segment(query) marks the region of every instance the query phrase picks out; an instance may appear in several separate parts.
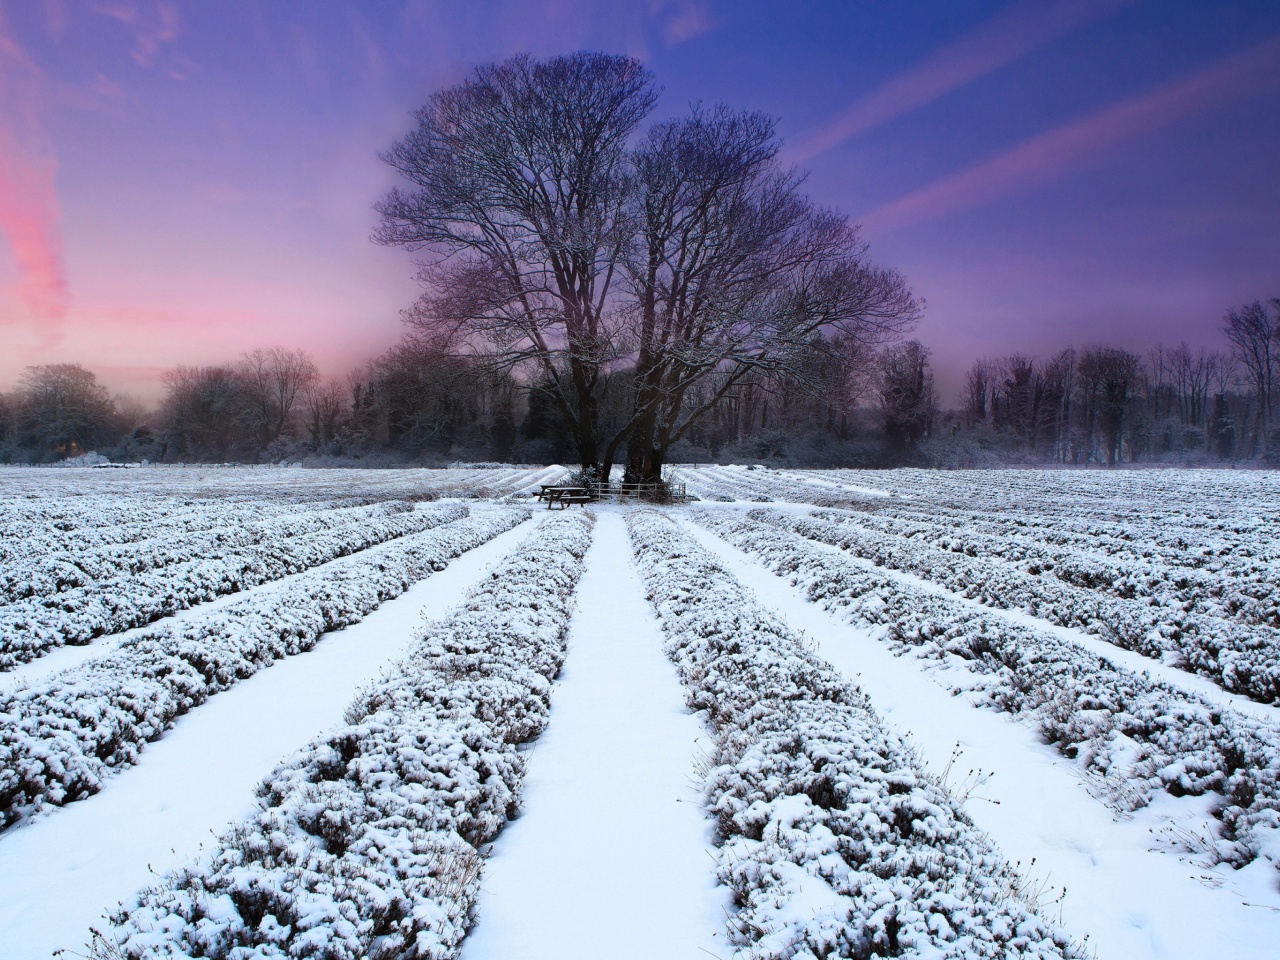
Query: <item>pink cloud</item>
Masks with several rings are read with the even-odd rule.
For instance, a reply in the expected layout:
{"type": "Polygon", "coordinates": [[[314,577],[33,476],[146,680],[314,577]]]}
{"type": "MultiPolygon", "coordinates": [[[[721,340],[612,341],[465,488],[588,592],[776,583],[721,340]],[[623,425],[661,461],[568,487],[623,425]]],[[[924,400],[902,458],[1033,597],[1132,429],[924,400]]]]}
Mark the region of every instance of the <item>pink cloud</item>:
{"type": "Polygon", "coordinates": [[[60,39],[65,34],[69,21],[69,14],[64,0],[42,0],[42,7],[44,15],[46,29],[50,37],[56,41],[60,39]]]}
{"type": "Polygon", "coordinates": [[[1023,1],[1006,8],[986,22],[940,50],[916,68],[893,79],[860,98],[825,125],[801,137],[788,152],[789,159],[800,164],[831,149],[845,141],[925,105],[1055,39],[1130,5],[1136,0],[1055,0],[1051,3],[1023,1]]]}
{"type": "Polygon", "coordinates": [[[0,19],[0,88],[7,92],[0,104],[0,229],[10,249],[18,278],[8,292],[22,304],[19,310],[6,309],[0,318],[10,322],[36,322],[45,345],[57,340],[60,323],[67,313],[69,298],[63,258],[55,180],[56,160],[40,120],[43,78],[19,44],[8,34],[5,23],[0,19]]]}
{"type": "Polygon", "coordinates": [[[63,264],[56,197],[54,192],[52,164],[35,164],[16,158],[11,151],[0,145],[0,230],[5,234],[19,276],[11,291],[25,306],[31,317],[50,325],[65,317],[69,299],[67,281],[63,264]]]}
{"type": "Polygon", "coordinates": [[[1189,76],[1126,99],[1097,112],[1034,137],[1005,152],[942,179],[864,216],[863,224],[880,232],[978,207],[1072,173],[1100,161],[1107,148],[1148,133],[1200,111],[1221,100],[1251,94],[1280,80],[1280,35],[1245,49],[1189,76]]]}

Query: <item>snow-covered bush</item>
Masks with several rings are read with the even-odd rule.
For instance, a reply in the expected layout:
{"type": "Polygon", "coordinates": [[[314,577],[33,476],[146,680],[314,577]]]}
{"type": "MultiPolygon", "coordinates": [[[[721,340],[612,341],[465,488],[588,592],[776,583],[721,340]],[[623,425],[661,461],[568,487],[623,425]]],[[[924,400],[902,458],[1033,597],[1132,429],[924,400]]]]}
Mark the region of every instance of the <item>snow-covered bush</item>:
{"type": "MultiPolygon", "coordinates": [[[[330,527],[224,551],[201,550],[199,545],[160,548],[155,569],[147,572],[128,571],[48,596],[32,597],[0,608],[0,671],[34,659],[63,644],[85,644],[96,638],[141,626],[215,597],[248,589],[409,534],[417,533],[466,516],[466,507],[454,503],[417,511],[404,502],[379,506],[376,512],[330,527]],[[166,563],[164,555],[181,557],[180,562],[166,563]]],[[[305,524],[290,521],[271,525],[296,528],[305,524]]]]}
{"type": "Polygon", "coordinates": [[[1066,937],[1017,897],[1018,877],[939,782],[924,772],[910,748],[883,727],[862,693],[805,648],[788,628],[750,598],[740,584],[670,520],[653,513],[635,513],[628,520],[639,566],[693,708],[704,711],[717,742],[704,790],[724,843],[718,872],[733,890],[739,909],[729,925],[743,956],[764,960],[808,960],[910,955],[943,958],[1061,958],[1075,955],[1066,937]]]}
{"type": "Polygon", "coordinates": [[[133,763],[148,741],[156,739],[180,716],[279,659],[310,650],[325,632],[351,625],[458,556],[528,519],[528,510],[494,509],[371,549],[185,623],[159,626],[127,641],[110,654],[0,697],[0,826],[7,826],[44,805],[62,805],[94,794],[112,769],[133,763]]]}
{"type": "Polygon", "coordinates": [[[1064,639],[904,581],[766,522],[754,511],[748,517],[702,509],[693,518],[735,546],[760,558],[770,569],[803,587],[808,597],[860,626],[880,628],[882,638],[900,650],[949,664],[961,662],[975,678],[958,685],[984,696],[986,702],[1035,726],[1065,756],[1073,759],[1132,810],[1162,790],[1177,796],[1220,794],[1215,814],[1222,823],[1215,856],[1240,866],[1264,852],[1280,850],[1280,725],[1264,723],[1193,694],[1127,670],[1064,639]]]}
{"type": "MultiPolygon", "coordinates": [[[[74,538],[56,550],[47,541],[35,555],[12,558],[0,568],[0,603],[10,603],[32,597],[45,597],[86,586],[98,580],[158,570],[192,560],[218,557],[241,548],[276,543],[304,535],[407,512],[413,506],[403,500],[340,507],[316,505],[211,502],[202,512],[181,511],[181,523],[173,514],[161,515],[152,521],[139,522],[137,531],[117,528],[110,542],[95,542],[79,524],[73,525],[74,538]]],[[[93,531],[101,536],[105,531],[99,527],[93,531]]],[[[80,523],[92,522],[87,516],[80,523]]]]}
{"type": "Polygon", "coordinates": [[[1280,630],[1261,623],[1248,624],[1191,611],[1188,603],[1165,591],[1163,601],[1156,594],[1133,600],[1110,594],[1139,591],[1133,580],[1112,582],[1118,572],[1102,565],[1056,561],[1050,551],[1037,552],[1026,570],[989,555],[961,532],[959,550],[943,549],[906,537],[877,530],[854,514],[824,513],[812,518],[761,510],[753,518],[781,525],[809,538],[830,544],[878,565],[915,574],[968,597],[999,608],[1021,610],[1062,626],[1079,627],[1121,647],[1161,660],[1171,653],[1176,666],[1211,678],[1223,688],[1265,703],[1280,702],[1280,630]],[[1105,582],[1111,589],[1097,589],[1105,582]]]}
{"type": "Polygon", "coordinates": [[[548,718],[550,685],[564,658],[573,591],[580,577],[594,517],[579,513],[547,518],[516,552],[489,575],[454,615],[428,628],[413,653],[360,695],[348,710],[345,725],[308,745],[272,772],[259,786],[256,813],[221,836],[210,859],[166,877],[114,912],[108,928],[96,936],[91,955],[102,958],[204,957],[219,960],[299,956],[321,960],[452,960],[473,920],[484,845],[492,841],[518,807],[525,762],[516,747],[540,734],[548,718]]]}

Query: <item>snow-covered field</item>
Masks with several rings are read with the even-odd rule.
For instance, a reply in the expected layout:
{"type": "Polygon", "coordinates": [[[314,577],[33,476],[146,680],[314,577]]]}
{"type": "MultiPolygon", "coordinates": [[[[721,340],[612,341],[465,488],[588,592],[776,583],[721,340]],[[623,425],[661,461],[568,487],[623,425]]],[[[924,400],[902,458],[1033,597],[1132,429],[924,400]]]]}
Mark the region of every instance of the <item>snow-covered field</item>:
{"type": "Polygon", "coordinates": [[[696,502],[663,507],[611,504],[550,513],[531,496],[566,469],[477,464],[441,470],[364,471],[258,467],[0,469],[0,957],[156,957],[486,960],[499,957],[940,958],[1274,958],[1280,931],[1280,485],[1273,474],[1223,471],[1040,472],[781,471],[758,467],[677,467],[696,502]]]}

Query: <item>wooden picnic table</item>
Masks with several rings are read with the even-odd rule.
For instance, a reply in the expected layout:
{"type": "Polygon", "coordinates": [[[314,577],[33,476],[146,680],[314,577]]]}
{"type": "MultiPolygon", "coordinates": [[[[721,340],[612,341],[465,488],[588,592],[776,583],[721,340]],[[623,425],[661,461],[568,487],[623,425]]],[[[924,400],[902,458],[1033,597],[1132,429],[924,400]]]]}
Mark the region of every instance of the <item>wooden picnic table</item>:
{"type": "Polygon", "coordinates": [[[579,486],[549,485],[541,485],[540,499],[545,499],[548,504],[548,509],[553,509],[557,503],[563,509],[574,503],[581,505],[591,502],[594,498],[587,488],[579,486]]]}

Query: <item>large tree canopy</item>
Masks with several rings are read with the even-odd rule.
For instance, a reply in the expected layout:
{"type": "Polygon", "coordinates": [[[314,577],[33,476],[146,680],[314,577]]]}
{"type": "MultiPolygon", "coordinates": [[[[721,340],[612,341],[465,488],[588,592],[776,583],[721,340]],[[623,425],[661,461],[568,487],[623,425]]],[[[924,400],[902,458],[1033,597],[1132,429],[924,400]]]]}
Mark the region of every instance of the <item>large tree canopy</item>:
{"type": "Polygon", "coordinates": [[[753,372],[784,370],[814,388],[812,356],[815,346],[848,349],[848,341],[872,341],[895,335],[918,311],[905,283],[893,272],[871,268],[865,261],[866,247],[844,217],[819,208],[799,192],[800,175],[778,167],[774,122],[764,114],[694,108],[688,117],[654,126],[631,156],[636,179],[637,235],[628,267],[634,304],[631,351],[636,371],[634,410],[628,438],[627,478],[641,480],[659,476],[668,449],[703,414],[753,372]],[[717,381],[692,410],[684,407],[691,387],[713,376],[717,381]]]}
{"type": "Polygon", "coordinates": [[[383,156],[415,187],[410,191],[393,191],[377,206],[384,219],[375,239],[426,252],[420,276],[428,290],[406,318],[418,327],[449,327],[478,336],[506,362],[530,361],[540,367],[540,380],[572,429],[584,465],[597,461],[597,409],[600,375],[611,358],[608,316],[614,282],[633,235],[627,143],[656,100],[650,75],[637,61],[624,57],[581,53],[540,62],[525,55],[478,69],[460,85],[437,92],[415,116],[419,126],[383,156]]]}
{"type": "Polygon", "coordinates": [[[657,99],[650,74],[633,58],[582,52],[541,61],[525,56],[478,68],[463,84],[437,92],[416,115],[418,126],[383,157],[413,186],[384,197],[376,240],[420,251],[424,293],[405,319],[435,336],[455,337],[500,364],[537,367],[529,382],[545,393],[572,430],[583,466],[609,468],[625,440],[628,480],[658,479],[668,450],[699,418],[753,373],[786,371],[818,391],[813,357],[825,349],[849,357],[852,346],[891,339],[918,316],[919,305],[898,273],[871,265],[857,231],[842,215],[819,207],[801,193],[802,176],[779,165],[774,121],[763,114],[693,107],[687,116],[639,129],[657,99]],[[599,401],[611,374],[621,372],[631,391],[625,421],[601,437],[599,401]]]}

